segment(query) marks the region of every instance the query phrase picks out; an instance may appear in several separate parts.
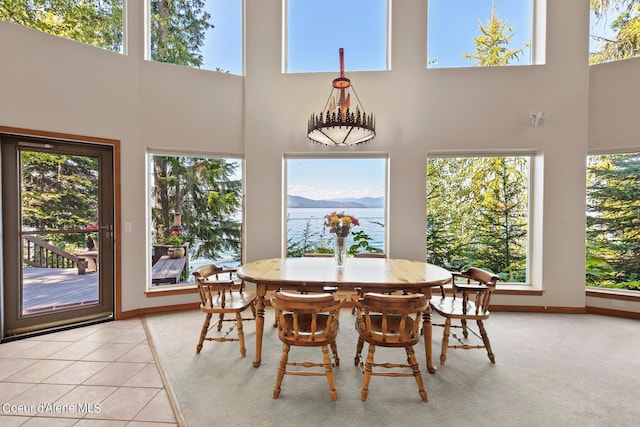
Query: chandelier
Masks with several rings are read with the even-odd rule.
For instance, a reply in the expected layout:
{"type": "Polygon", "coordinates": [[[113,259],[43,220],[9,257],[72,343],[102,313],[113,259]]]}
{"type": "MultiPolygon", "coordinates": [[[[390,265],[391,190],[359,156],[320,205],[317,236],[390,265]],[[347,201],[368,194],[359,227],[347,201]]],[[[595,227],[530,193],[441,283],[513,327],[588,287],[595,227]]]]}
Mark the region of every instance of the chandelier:
{"type": "Polygon", "coordinates": [[[308,124],[308,137],[310,141],[332,146],[349,146],[367,142],[375,138],[375,120],[373,114],[367,115],[349,79],[344,76],[344,48],[339,48],[340,66],[340,77],[333,80],[333,87],[326,105],[319,115],[312,114],[308,124]],[[351,108],[351,91],[355,97],[355,107],[351,108]]]}

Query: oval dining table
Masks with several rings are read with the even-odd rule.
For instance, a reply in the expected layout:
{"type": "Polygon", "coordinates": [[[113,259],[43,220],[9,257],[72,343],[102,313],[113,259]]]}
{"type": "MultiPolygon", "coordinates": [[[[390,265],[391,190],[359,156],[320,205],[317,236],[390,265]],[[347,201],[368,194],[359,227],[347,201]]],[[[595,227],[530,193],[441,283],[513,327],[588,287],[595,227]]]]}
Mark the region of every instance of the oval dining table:
{"type": "MultiPolygon", "coordinates": [[[[423,293],[429,299],[431,295],[431,289],[450,282],[452,277],[449,271],[441,267],[424,262],[400,259],[376,258],[348,258],[342,268],[338,268],[333,257],[303,257],[299,258],[276,258],[260,260],[242,265],[237,272],[238,277],[246,282],[256,284],[256,352],[253,367],[260,367],[264,326],[265,298],[267,291],[282,289],[304,291],[321,291],[326,287],[336,288],[341,291],[355,292],[358,288],[365,292],[388,292],[400,290],[423,293]]],[[[424,339],[427,367],[430,373],[436,372],[432,360],[432,338],[431,309],[427,304],[427,309],[423,314],[423,323],[424,339]]]]}

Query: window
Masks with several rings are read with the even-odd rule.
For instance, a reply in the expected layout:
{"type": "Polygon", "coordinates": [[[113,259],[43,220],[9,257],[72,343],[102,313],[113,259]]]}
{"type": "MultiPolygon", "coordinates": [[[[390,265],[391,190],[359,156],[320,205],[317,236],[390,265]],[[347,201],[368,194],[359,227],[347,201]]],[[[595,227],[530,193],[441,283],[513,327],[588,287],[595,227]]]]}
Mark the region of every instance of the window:
{"type": "Polygon", "coordinates": [[[348,257],[357,252],[385,253],[385,227],[386,211],[385,207],[387,158],[299,158],[291,157],[286,159],[286,189],[287,193],[286,228],[287,256],[294,257],[302,256],[306,253],[333,253],[334,238],[324,225],[325,216],[333,212],[354,216],[358,220],[360,225],[353,228],[347,242],[348,257]]]}
{"type": "Polygon", "coordinates": [[[243,71],[242,57],[243,49],[243,0],[192,0],[187,2],[174,0],[167,1],[149,0],[150,10],[150,44],[151,60],[220,72],[241,75],[243,71]]]}
{"type": "Polygon", "coordinates": [[[427,159],[427,261],[452,270],[461,270],[473,266],[490,270],[499,275],[504,282],[527,283],[529,236],[529,194],[530,156],[507,156],[503,157],[435,157],[427,159]]]}
{"type": "Polygon", "coordinates": [[[152,287],[193,282],[192,271],[206,264],[215,263],[218,267],[236,268],[241,262],[242,198],[242,161],[238,159],[197,156],[171,155],[156,153],[149,155],[149,203],[150,231],[152,247],[151,276],[152,287]]]}
{"type": "Polygon", "coordinates": [[[586,282],[587,286],[635,290],[640,290],[640,249],[637,244],[640,237],[640,188],[637,184],[640,180],[640,153],[630,153],[592,155],[587,157],[587,229],[586,282]]]}
{"type": "Polygon", "coordinates": [[[69,39],[81,42],[115,52],[123,52],[123,0],[69,0],[64,2],[20,1],[0,1],[0,19],[69,39]]]}
{"type": "Polygon", "coordinates": [[[616,0],[606,1],[599,0],[590,2],[591,9],[590,22],[590,64],[596,64],[640,56],[640,44],[638,40],[640,36],[640,2],[636,0],[616,0]]]}
{"type": "Polygon", "coordinates": [[[286,62],[284,68],[285,72],[293,73],[300,72],[318,72],[339,71],[339,48],[345,48],[345,71],[387,70],[387,0],[325,0],[319,3],[307,0],[285,0],[286,4],[286,62]]]}
{"type": "Polygon", "coordinates": [[[428,5],[428,28],[427,41],[428,67],[459,67],[482,66],[531,65],[532,17],[532,0],[429,0],[428,5]]]}

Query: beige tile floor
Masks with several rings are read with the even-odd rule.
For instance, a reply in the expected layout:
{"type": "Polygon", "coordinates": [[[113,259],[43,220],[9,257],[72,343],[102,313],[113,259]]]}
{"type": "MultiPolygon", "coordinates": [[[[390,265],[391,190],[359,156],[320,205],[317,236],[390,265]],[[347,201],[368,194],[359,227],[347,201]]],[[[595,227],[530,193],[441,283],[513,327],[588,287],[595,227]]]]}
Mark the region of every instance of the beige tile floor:
{"type": "Polygon", "coordinates": [[[148,341],[142,321],[138,318],[121,321],[109,322],[0,344],[0,425],[5,426],[176,426],[178,423],[148,341]]]}

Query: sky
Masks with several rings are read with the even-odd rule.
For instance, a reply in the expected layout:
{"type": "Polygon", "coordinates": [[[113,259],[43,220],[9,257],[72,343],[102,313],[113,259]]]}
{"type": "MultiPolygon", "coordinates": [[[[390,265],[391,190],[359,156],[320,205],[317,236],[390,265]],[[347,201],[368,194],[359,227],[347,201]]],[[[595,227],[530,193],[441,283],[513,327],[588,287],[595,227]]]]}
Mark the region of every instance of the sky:
{"type": "Polygon", "coordinates": [[[386,159],[329,159],[287,159],[287,172],[288,194],[318,200],[357,197],[380,197],[385,196],[386,166],[386,159]]]}

